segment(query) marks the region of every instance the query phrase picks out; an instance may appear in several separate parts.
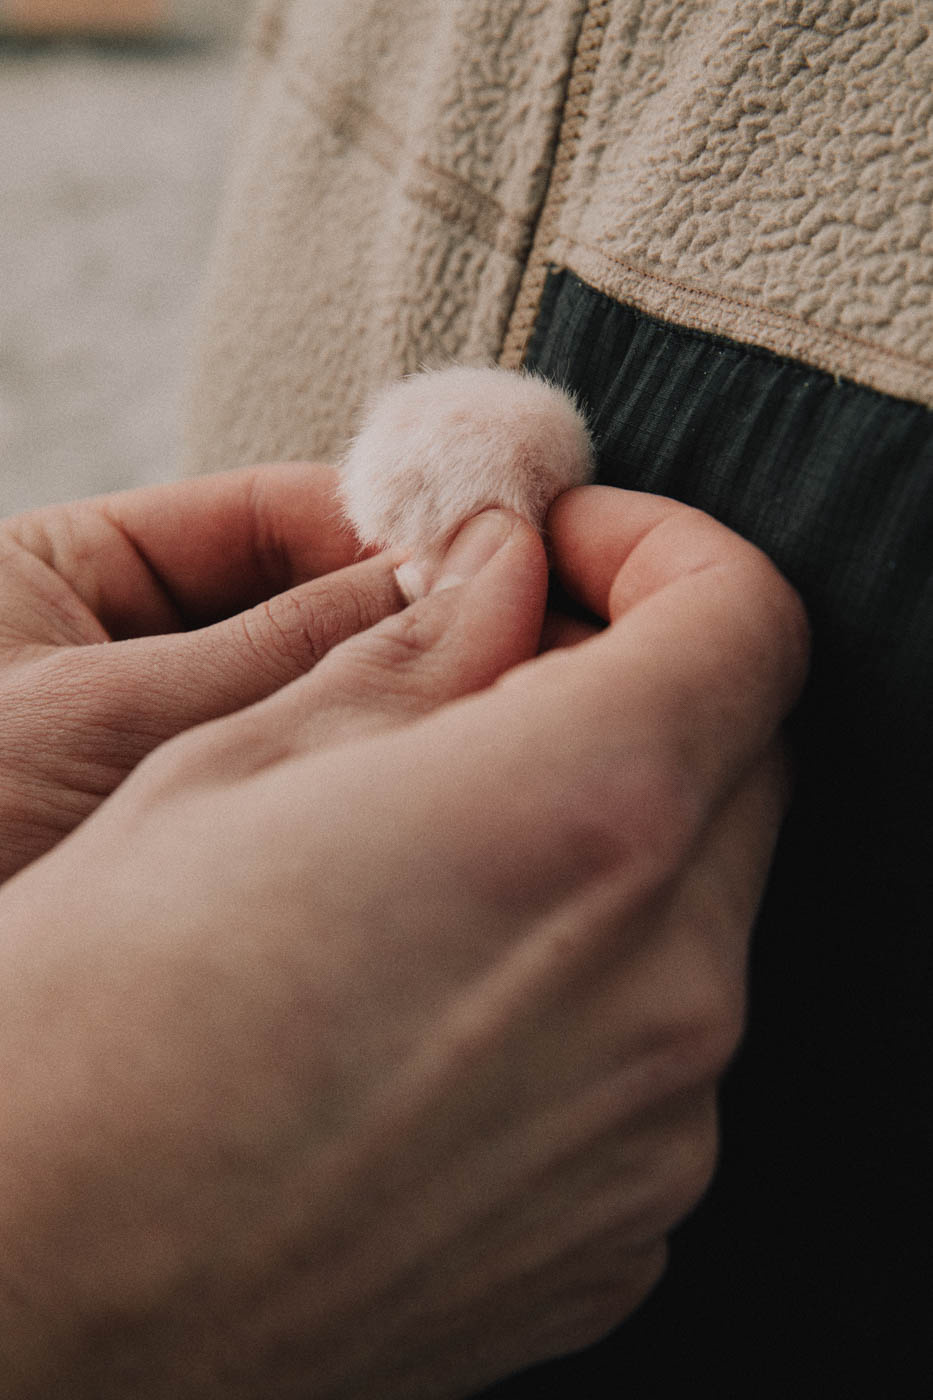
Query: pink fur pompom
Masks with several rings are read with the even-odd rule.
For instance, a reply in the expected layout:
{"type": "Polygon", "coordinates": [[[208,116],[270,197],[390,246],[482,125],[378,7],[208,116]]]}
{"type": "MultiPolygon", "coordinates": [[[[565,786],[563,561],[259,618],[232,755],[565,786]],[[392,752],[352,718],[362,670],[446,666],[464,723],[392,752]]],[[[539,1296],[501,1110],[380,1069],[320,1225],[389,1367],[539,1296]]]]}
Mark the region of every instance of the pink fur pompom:
{"type": "Polygon", "coordinates": [[[341,464],[341,495],[346,512],[363,544],[407,550],[412,558],[399,572],[399,581],[411,598],[419,594],[452,536],[464,521],[487,507],[498,506],[517,512],[540,528],[549,505],[563,491],[591,479],[592,448],[584,420],[568,393],[533,375],[496,369],[455,367],[418,373],[381,392],[369,405],[360,430],[341,464]]]}

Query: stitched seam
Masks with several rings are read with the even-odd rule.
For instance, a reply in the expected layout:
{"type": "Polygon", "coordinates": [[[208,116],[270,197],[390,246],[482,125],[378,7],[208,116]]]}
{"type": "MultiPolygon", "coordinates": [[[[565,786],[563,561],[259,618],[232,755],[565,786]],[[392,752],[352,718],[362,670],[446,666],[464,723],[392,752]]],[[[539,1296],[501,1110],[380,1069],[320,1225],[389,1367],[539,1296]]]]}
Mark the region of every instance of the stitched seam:
{"type": "MultiPolygon", "coordinates": [[[[428,182],[421,187],[409,178],[401,189],[407,198],[437,214],[445,223],[459,227],[489,247],[515,257],[522,257],[530,239],[530,220],[507,210],[496,198],[477,188],[460,175],[436,165],[424,157],[413,157],[414,172],[422,172],[428,182]]],[[[322,96],[308,89],[294,76],[286,80],[287,89],[322,120],[330,131],[373,159],[388,174],[397,175],[404,165],[405,139],[397,130],[345,88],[320,85],[322,96]],[[334,120],[335,108],[352,115],[353,123],[349,129],[334,120]]]]}
{"type": "MultiPolygon", "coordinates": [[[[743,340],[726,332],[706,330],[681,324],[603,291],[586,280],[570,267],[552,267],[554,274],[568,273],[588,296],[604,304],[607,310],[623,311],[638,321],[657,328],[677,343],[691,343],[715,347],[738,361],[752,359],[787,366],[798,373],[818,376],[834,382],[837,393],[873,396],[885,402],[897,401],[920,413],[933,413],[933,409],[917,402],[844,376],[838,377],[831,371],[810,365],[805,361],[783,352],[743,340]]],[[[547,329],[547,324],[540,318],[535,329],[547,329]]]]}
{"type": "Polygon", "coordinates": [[[566,262],[574,247],[589,252],[630,272],[643,281],[670,288],[724,307],[741,307],[780,323],[795,326],[869,350],[898,364],[927,371],[933,370],[933,361],[926,361],[900,352],[839,328],[823,326],[816,322],[808,321],[794,314],[673,279],[640,267],[595,245],[575,239],[564,239],[562,251],[566,262]]]}
{"type": "Polygon", "coordinates": [[[297,76],[293,75],[285,79],[285,89],[316,114],[331,133],[372,157],[383,169],[395,174],[399,164],[386,158],[377,148],[376,143],[362,138],[377,131],[397,151],[403,148],[404,142],[401,134],[347,90],[339,87],[321,87],[324,95],[319,97],[316,91],[309,90],[297,76]],[[349,128],[335,118],[335,108],[355,116],[354,128],[349,128]]]}
{"type": "Polygon", "coordinates": [[[566,93],[551,175],[529,257],[508,325],[499,361],[505,368],[518,368],[523,360],[537,315],[550,263],[549,249],[556,232],[589,107],[603,42],[610,15],[610,0],[588,0],[585,4],[566,93]]]}
{"type": "MultiPolygon", "coordinates": [[[[420,187],[410,181],[403,184],[403,194],[410,200],[435,213],[446,224],[457,228],[492,249],[518,260],[530,242],[530,227],[516,216],[511,216],[476,207],[464,207],[458,200],[455,191],[451,201],[450,193],[436,183],[420,187]]],[[[443,171],[430,171],[437,177],[443,178],[443,171]]]]}
{"type": "Polygon", "coordinates": [[[257,17],[258,23],[251,44],[252,50],[264,59],[273,60],[277,57],[284,31],[285,24],[284,13],[289,0],[277,0],[273,7],[257,17]]]}

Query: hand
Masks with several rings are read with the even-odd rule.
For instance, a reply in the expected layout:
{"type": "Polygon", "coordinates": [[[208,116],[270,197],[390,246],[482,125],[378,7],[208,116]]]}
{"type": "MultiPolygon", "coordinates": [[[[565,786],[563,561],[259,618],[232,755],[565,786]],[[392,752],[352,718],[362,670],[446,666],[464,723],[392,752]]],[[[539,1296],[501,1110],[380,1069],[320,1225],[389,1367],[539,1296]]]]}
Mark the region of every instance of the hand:
{"type": "Polygon", "coordinates": [[[777,731],[802,682],[807,632],[796,597],[758,552],[704,516],[666,500],[589,487],[560,498],[548,519],[554,562],[568,590],[609,627],[551,620],[553,651],[539,652],[547,567],[537,535],[511,516],[479,517],[453,543],[449,586],[334,647],[312,671],[258,704],[163,744],[76,833],[0,891],[0,1039],[5,1085],[0,1223],[0,1345],[7,1397],[362,1398],[458,1397],[530,1363],[589,1343],[626,1317],[664,1269],[665,1237],[706,1188],[716,1153],[715,1086],[742,1030],[746,945],[787,793],[777,731]],[[475,577],[468,554],[498,525],[507,537],[475,577]]]}
{"type": "Polygon", "coordinates": [[[331,646],[403,605],[388,559],[360,561],[357,542],[341,522],[331,469],[296,465],[260,468],[36,511],[0,524],[0,881],[47,850],[89,815],[151,748],[190,727],[249,705],[305,672],[331,646]]]}

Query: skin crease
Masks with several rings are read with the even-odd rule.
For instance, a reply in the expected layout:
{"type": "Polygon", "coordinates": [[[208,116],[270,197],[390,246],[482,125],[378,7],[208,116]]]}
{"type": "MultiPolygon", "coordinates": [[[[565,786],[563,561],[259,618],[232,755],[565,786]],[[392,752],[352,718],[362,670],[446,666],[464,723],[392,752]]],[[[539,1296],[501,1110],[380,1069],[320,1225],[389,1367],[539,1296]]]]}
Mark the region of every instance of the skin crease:
{"type": "Polygon", "coordinates": [[[20,517],[3,531],[0,700],[19,727],[5,754],[0,813],[21,871],[0,889],[0,1141],[0,1373],[8,1399],[459,1397],[530,1363],[592,1342],[631,1313],[663,1272],[666,1236],[706,1189],[716,1159],[716,1084],[742,1033],[746,947],[787,795],[779,729],[804,680],[807,629],[797,597],[760,553],[705,516],[668,500],[588,486],[561,496],[547,519],[548,548],[559,579],[594,620],[546,614],[547,560],[536,532],[502,511],[479,516],[458,535],[432,594],[404,609],[389,556],[360,560],[337,520],[328,470],[274,467],[20,517]]]}

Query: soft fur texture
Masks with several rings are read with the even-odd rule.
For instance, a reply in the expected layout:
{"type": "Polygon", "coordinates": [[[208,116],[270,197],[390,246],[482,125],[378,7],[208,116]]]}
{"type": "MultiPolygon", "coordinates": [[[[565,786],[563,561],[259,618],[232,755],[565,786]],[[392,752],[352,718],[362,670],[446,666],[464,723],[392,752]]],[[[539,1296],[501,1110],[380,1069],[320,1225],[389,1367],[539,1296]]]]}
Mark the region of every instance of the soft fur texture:
{"type": "Polygon", "coordinates": [[[369,405],[361,429],[344,457],[341,469],[343,502],[349,518],[363,544],[408,550],[412,558],[398,576],[409,597],[419,594],[448,541],[462,523],[486,507],[499,506],[517,512],[540,528],[549,505],[562,491],[588,481],[592,473],[592,450],[585,422],[568,393],[538,377],[491,368],[455,367],[416,374],[381,392],[369,405]]]}

